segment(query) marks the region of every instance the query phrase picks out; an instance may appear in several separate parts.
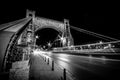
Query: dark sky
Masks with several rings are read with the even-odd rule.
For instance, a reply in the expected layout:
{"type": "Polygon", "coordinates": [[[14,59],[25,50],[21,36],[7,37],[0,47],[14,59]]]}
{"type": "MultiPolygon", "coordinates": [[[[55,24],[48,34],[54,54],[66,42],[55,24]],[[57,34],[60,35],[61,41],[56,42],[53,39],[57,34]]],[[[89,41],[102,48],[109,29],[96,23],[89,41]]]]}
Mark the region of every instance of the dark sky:
{"type": "Polygon", "coordinates": [[[102,4],[98,4],[94,5],[89,3],[89,5],[85,3],[83,4],[79,2],[70,3],[68,2],[59,2],[59,1],[55,3],[43,2],[37,2],[33,1],[29,2],[19,2],[15,1],[17,2],[10,2],[4,3],[1,5],[0,6],[0,24],[16,20],[20,19],[25,17],[26,13],[26,9],[34,10],[36,11],[36,15],[42,17],[53,19],[60,21],[63,21],[64,18],[69,19],[71,25],[88,30],[98,33],[110,36],[111,37],[117,38],[120,39],[119,34],[120,36],[119,29],[118,20],[116,19],[119,19],[118,14],[116,11],[118,11],[116,7],[108,6],[107,7],[102,4]]]}
{"type": "MultiPolygon", "coordinates": [[[[55,40],[56,40],[59,33],[59,32],[53,29],[49,28],[42,28],[44,29],[39,29],[41,30],[36,31],[35,35],[39,36],[38,37],[37,41],[36,39],[36,44],[39,45],[43,45],[41,46],[46,45],[49,43],[52,43],[53,46],[53,42],[55,45],[55,40]]],[[[59,46],[60,46],[60,45],[59,44],[59,46]]]]}

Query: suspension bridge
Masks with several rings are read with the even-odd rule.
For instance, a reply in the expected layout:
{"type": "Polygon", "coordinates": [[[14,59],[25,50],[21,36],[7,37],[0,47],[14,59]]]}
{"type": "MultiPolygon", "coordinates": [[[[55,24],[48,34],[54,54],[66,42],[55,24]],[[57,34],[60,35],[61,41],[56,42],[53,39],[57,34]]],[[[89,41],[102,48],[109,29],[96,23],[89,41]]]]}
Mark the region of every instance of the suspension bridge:
{"type": "MultiPolygon", "coordinates": [[[[81,56],[86,55],[90,55],[111,56],[118,56],[119,58],[120,50],[120,40],[115,38],[110,37],[105,35],[100,34],[90,31],[76,27],[70,25],[68,20],[65,19],[64,22],[61,22],[49,19],[38,17],[35,16],[35,13],[36,12],[27,10],[26,16],[27,17],[22,19],[8,23],[0,25],[0,67],[0,71],[3,76],[2,72],[8,72],[8,74],[11,70],[11,68],[16,67],[13,65],[19,65],[15,62],[24,62],[19,64],[23,64],[22,65],[22,66],[27,63],[28,64],[27,60],[32,59],[34,63],[38,63],[36,61],[42,59],[38,59],[38,57],[30,56],[31,54],[36,53],[36,49],[38,49],[38,53],[45,53],[45,56],[41,55],[45,60],[46,62],[46,56],[48,56],[50,57],[51,52],[52,54],[51,59],[58,61],[53,56],[63,61],[69,62],[69,57],[68,60],[64,59],[68,56],[73,60],[73,64],[75,59],[75,61],[78,61],[79,62],[74,62],[77,64],[80,64],[79,61],[78,60],[81,59],[85,60],[89,60],[89,58],[87,59],[83,57],[80,57],[81,54],[81,56]],[[39,36],[35,35],[35,32],[44,28],[50,28],[54,29],[59,32],[58,36],[56,38],[52,43],[48,43],[50,50],[48,49],[41,49],[36,45],[36,41],[38,37],[39,36]],[[74,45],[74,40],[71,33],[70,29],[73,29],[82,33],[94,36],[95,37],[105,40],[106,41],[101,41],[97,43],[86,44],[82,45],[74,45]],[[53,45],[58,43],[62,45],[60,46],[53,47],[53,45]],[[64,56],[61,56],[59,55],[63,53],[64,56]],[[74,55],[79,55],[78,57],[76,56],[71,56],[74,55]],[[57,53],[61,53],[59,54],[57,56],[57,53]],[[65,55],[64,54],[67,54],[67,56],[65,55]],[[46,54],[47,53],[49,54],[46,54]]],[[[62,63],[72,67],[71,65],[64,62],[62,63]]],[[[71,69],[64,65],[62,65],[63,67],[69,69],[67,70],[71,69]]],[[[31,67],[30,71],[31,73],[28,74],[34,73],[31,71],[31,69],[32,69],[36,67],[31,67]]],[[[64,80],[66,80],[65,75],[64,73],[64,80]]],[[[29,64],[33,66],[33,64],[31,63],[29,64]]],[[[38,66],[36,68],[38,68],[40,65],[36,65],[38,66]]],[[[76,70],[78,69],[76,68],[72,68],[76,70]]],[[[58,79],[61,80],[63,80],[63,78],[58,79]]],[[[85,61],[80,61],[82,63],[85,61]]],[[[59,64],[60,64],[60,62],[56,62],[59,64]]],[[[80,78],[77,76],[78,80],[80,78]]],[[[75,73],[75,75],[78,75],[78,74],[75,73]]],[[[68,80],[72,80],[73,79],[68,79],[68,80]]],[[[93,59],[97,60],[96,58],[93,59]]],[[[108,61],[110,60],[108,59],[107,59],[108,61]]],[[[39,63],[42,65],[41,63],[43,62],[39,63]]],[[[88,62],[87,62],[88,64],[90,63],[88,62]]],[[[97,65],[99,65],[98,62],[97,65]]],[[[37,73],[37,70],[35,69],[36,71],[37,73]]],[[[114,61],[113,59],[112,61],[114,61]]],[[[27,64],[26,66],[28,66],[27,64]]],[[[45,74],[47,74],[46,72],[45,74]]],[[[53,74],[52,72],[51,74],[53,74]]],[[[73,78],[73,76],[71,77],[73,78]]],[[[36,78],[35,80],[37,80],[36,78]]],[[[28,70],[28,67],[27,68],[28,70]]],[[[28,77],[27,78],[28,80],[28,77]]]]}

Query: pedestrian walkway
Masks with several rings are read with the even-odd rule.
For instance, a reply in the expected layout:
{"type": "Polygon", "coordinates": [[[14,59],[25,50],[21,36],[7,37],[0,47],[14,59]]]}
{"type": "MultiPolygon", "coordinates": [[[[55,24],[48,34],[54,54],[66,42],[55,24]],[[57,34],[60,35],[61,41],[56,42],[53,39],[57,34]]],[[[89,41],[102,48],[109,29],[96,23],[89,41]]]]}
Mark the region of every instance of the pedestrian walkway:
{"type": "Polygon", "coordinates": [[[44,58],[40,55],[31,55],[30,66],[31,64],[30,68],[30,72],[29,77],[30,80],[63,80],[62,77],[62,73],[57,71],[56,70],[52,71],[52,67],[45,62],[46,61],[42,59],[44,58]]]}
{"type": "Polygon", "coordinates": [[[67,76],[66,72],[64,75],[64,69],[60,69],[60,67],[59,67],[54,63],[53,65],[53,61],[49,59],[49,60],[48,62],[48,58],[44,57],[46,56],[41,53],[37,54],[36,56],[36,54],[32,54],[30,55],[30,59],[25,61],[19,61],[12,64],[12,68],[10,70],[9,80],[74,80],[68,76],[67,76]]]}

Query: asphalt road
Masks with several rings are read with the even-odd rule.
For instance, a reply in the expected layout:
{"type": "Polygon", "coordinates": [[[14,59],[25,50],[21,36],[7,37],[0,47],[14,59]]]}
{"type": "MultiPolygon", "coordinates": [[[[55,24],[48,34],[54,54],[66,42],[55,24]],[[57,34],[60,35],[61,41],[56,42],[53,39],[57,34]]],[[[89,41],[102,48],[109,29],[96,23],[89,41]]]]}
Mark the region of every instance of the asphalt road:
{"type": "Polygon", "coordinates": [[[119,73],[120,75],[120,62],[119,60],[107,59],[103,57],[96,58],[96,57],[89,56],[73,55],[68,54],[56,53],[46,53],[46,55],[50,57],[52,59],[59,65],[65,68],[70,72],[79,80],[105,80],[111,79],[116,80],[120,80],[119,73]]]}

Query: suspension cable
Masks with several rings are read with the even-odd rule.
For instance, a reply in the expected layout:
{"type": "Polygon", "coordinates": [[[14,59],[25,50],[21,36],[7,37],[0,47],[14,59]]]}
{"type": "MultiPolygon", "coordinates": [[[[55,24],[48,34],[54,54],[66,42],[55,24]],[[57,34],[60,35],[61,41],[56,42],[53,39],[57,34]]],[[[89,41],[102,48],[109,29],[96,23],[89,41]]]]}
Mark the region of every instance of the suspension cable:
{"type": "MultiPolygon", "coordinates": [[[[107,41],[111,41],[111,40],[104,38],[100,36],[98,36],[95,34],[88,32],[81,30],[79,30],[81,32],[82,32],[89,35],[93,35],[93,36],[101,38],[107,41]]],[[[76,29],[77,31],[78,31],[78,29],[76,29]]]]}
{"type": "Polygon", "coordinates": [[[91,35],[101,38],[108,41],[109,39],[109,41],[114,40],[117,41],[119,39],[117,39],[103,35],[90,31],[83,29],[72,26],[69,26],[72,28],[80,32],[81,32],[91,35]],[[108,38],[108,39],[107,40],[107,38],[108,38]],[[110,40],[110,39],[111,39],[112,40],[110,40]]]}

